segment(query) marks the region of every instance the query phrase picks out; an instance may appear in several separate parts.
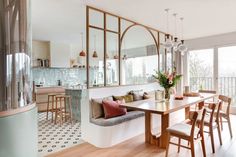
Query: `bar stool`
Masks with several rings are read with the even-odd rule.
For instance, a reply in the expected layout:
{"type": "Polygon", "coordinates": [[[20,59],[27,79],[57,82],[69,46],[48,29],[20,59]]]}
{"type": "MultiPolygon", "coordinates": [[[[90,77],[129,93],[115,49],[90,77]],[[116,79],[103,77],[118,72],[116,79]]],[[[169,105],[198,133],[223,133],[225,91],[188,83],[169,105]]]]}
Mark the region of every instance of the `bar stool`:
{"type": "Polygon", "coordinates": [[[59,116],[60,120],[60,125],[62,124],[63,120],[64,117],[66,122],[68,116],[70,119],[71,124],[73,124],[72,121],[73,118],[72,115],[71,98],[71,96],[67,95],[56,95],[55,97],[56,103],[55,120],[55,124],[57,123],[57,119],[59,116]]]}
{"type": "MultiPolygon", "coordinates": [[[[55,99],[56,95],[60,95],[57,93],[52,93],[48,94],[47,111],[46,118],[48,121],[48,113],[51,112],[52,113],[51,117],[52,115],[52,123],[53,121],[53,116],[55,111],[56,111],[54,107],[55,107],[55,103],[54,105],[55,101],[55,99]],[[51,103],[51,108],[50,105],[50,101],[51,103]]],[[[62,92],[61,94],[63,94],[62,92]]]]}

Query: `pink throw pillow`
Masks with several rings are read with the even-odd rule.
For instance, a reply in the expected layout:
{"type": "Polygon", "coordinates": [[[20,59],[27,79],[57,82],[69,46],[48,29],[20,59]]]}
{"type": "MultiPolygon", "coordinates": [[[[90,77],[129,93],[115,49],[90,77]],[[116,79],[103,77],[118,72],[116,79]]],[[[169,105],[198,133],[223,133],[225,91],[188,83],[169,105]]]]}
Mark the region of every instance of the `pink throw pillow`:
{"type": "Polygon", "coordinates": [[[127,109],[119,106],[124,102],[118,101],[113,101],[107,100],[103,100],[103,102],[102,102],[104,110],[105,118],[106,119],[119,116],[124,115],[127,113],[127,109]]]}

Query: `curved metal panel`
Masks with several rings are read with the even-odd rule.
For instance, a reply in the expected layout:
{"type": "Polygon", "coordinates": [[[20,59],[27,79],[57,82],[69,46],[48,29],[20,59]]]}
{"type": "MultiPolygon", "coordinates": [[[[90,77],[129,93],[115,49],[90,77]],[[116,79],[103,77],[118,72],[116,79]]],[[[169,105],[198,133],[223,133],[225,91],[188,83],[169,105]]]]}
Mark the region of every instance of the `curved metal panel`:
{"type": "Polygon", "coordinates": [[[31,103],[32,96],[31,91],[31,65],[30,61],[31,53],[31,29],[29,17],[30,15],[30,6],[29,0],[2,0],[0,3],[0,42],[1,40],[0,47],[0,103],[0,111],[4,111],[21,107],[25,106],[31,103]]]}

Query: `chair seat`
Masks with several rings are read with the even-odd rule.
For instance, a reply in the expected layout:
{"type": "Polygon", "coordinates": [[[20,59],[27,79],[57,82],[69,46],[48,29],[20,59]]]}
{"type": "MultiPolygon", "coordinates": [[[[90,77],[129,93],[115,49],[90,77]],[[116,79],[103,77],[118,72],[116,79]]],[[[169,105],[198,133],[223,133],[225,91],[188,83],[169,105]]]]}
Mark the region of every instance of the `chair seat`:
{"type": "MultiPolygon", "coordinates": [[[[174,125],[169,127],[168,129],[167,127],[167,131],[170,133],[172,133],[185,136],[189,136],[191,135],[191,131],[192,125],[191,125],[184,123],[178,123],[174,125]]],[[[195,127],[194,137],[195,135],[196,137],[199,132],[199,128],[195,127]]]]}

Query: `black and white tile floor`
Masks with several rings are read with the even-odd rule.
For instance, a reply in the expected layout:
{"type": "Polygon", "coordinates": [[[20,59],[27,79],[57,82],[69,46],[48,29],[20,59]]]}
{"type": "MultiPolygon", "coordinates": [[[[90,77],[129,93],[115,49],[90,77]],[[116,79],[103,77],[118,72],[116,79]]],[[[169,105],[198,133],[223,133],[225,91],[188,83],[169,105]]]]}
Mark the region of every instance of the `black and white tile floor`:
{"type": "MultiPolygon", "coordinates": [[[[75,123],[72,126],[70,122],[63,123],[61,127],[59,124],[55,124],[51,122],[51,119],[47,120],[46,119],[46,113],[38,113],[38,155],[39,157],[43,157],[49,154],[49,153],[53,153],[69,147],[83,143],[82,139],[81,138],[81,133],[80,124],[79,122],[75,123]]],[[[51,117],[51,115],[48,116],[51,117]]]]}

